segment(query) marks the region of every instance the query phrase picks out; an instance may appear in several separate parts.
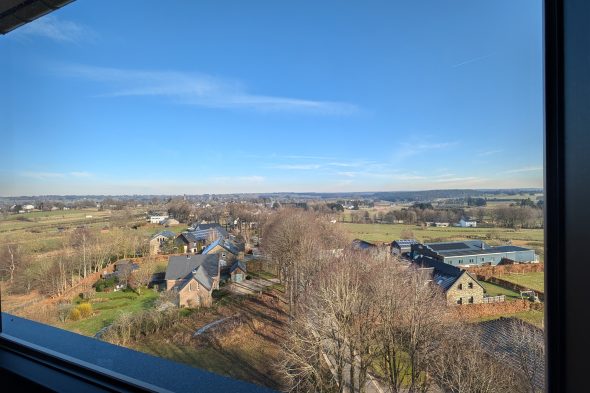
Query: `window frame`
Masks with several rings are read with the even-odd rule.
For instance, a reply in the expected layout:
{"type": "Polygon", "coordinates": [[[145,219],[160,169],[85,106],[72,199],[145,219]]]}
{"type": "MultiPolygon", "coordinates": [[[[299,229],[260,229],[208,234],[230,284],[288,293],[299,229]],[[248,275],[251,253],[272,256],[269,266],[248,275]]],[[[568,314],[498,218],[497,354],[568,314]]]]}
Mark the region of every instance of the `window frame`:
{"type": "MultiPolygon", "coordinates": [[[[582,131],[590,122],[582,104],[590,101],[590,81],[585,73],[584,63],[590,35],[590,26],[586,23],[590,16],[590,3],[585,0],[544,0],[544,69],[545,145],[544,149],[545,207],[545,260],[561,262],[546,264],[545,269],[545,291],[546,387],[548,392],[568,391],[587,384],[587,373],[583,364],[584,355],[590,352],[590,342],[587,338],[587,329],[590,325],[582,319],[574,320],[575,316],[585,315],[586,309],[575,295],[587,285],[586,279],[589,275],[590,266],[584,264],[585,258],[576,258],[587,252],[583,243],[577,240],[588,233],[586,227],[590,210],[576,199],[576,195],[584,196],[590,189],[590,175],[583,165],[576,166],[568,159],[587,146],[590,137],[582,131]]],[[[117,377],[108,370],[100,372],[73,359],[66,359],[66,354],[53,353],[49,350],[9,336],[3,330],[2,318],[0,318],[0,351],[3,355],[12,354],[44,369],[71,376],[72,380],[92,386],[111,387],[119,391],[149,391],[147,386],[123,376],[117,377]]],[[[28,380],[47,387],[52,385],[47,373],[37,373],[23,376],[28,380]]],[[[16,371],[10,365],[0,361],[0,372],[7,373],[16,371]]]]}

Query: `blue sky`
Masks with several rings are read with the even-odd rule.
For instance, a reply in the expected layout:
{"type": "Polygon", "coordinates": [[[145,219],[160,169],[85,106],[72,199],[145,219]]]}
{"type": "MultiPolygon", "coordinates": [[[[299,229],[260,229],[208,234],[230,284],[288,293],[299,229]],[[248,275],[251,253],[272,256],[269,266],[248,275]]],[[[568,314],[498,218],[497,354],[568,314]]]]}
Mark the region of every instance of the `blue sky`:
{"type": "Polygon", "coordinates": [[[372,191],[471,188],[542,187],[543,144],[542,93],[542,1],[482,1],[468,0],[324,2],[230,1],[79,1],[0,38],[0,129],[0,195],[75,194],[160,194],[295,191],[372,191]]]}

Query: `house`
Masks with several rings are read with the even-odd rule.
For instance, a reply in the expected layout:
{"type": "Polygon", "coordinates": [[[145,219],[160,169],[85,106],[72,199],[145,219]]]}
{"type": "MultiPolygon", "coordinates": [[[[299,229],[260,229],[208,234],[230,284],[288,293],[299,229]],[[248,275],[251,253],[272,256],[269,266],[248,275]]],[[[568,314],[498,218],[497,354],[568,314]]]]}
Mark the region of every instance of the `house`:
{"type": "Polygon", "coordinates": [[[507,260],[519,263],[534,263],[538,262],[538,257],[532,249],[515,246],[500,246],[492,247],[480,240],[465,240],[465,241],[418,244],[413,244],[411,254],[412,259],[418,256],[424,256],[432,258],[451,265],[463,267],[469,266],[492,265],[504,264],[507,260]]]}
{"type": "Polygon", "coordinates": [[[476,227],[477,225],[477,221],[469,219],[462,217],[459,222],[459,226],[462,227],[476,227]]]}
{"type": "Polygon", "coordinates": [[[411,246],[418,243],[418,241],[414,239],[401,239],[399,240],[395,240],[391,243],[390,247],[392,255],[396,255],[403,256],[408,255],[411,251],[411,246]]]}
{"type": "Polygon", "coordinates": [[[243,254],[243,244],[242,247],[227,239],[219,238],[204,249],[203,248],[202,254],[208,255],[213,254],[219,254],[222,260],[228,262],[232,262],[239,256],[242,251],[243,254]]]}
{"type": "Polygon", "coordinates": [[[198,224],[195,228],[195,231],[202,231],[206,230],[215,231],[217,232],[218,237],[229,238],[229,234],[226,229],[221,226],[220,224],[216,223],[204,223],[206,224],[200,223],[202,224],[198,224]]]}
{"type": "Polygon", "coordinates": [[[123,288],[127,285],[127,281],[131,275],[134,271],[139,269],[139,265],[129,260],[120,260],[114,263],[114,271],[110,273],[104,272],[101,274],[101,278],[108,279],[112,277],[116,277],[120,283],[115,289],[123,288]]]}
{"type": "Polygon", "coordinates": [[[179,221],[173,218],[168,218],[161,221],[160,224],[166,227],[179,225],[180,224],[179,221]]]}
{"type": "Polygon", "coordinates": [[[219,289],[220,273],[219,255],[194,255],[188,254],[180,256],[170,256],[164,279],[165,279],[167,291],[173,291],[177,296],[176,300],[179,307],[210,307],[213,301],[212,294],[213,290],[219,289]]]}
{"type": "Polygon", "coordinates": [[[484,294],[485,290],[475,277],[465,270],[428,257],[419,257],[413,260],[427,276],[431,276],[430,280],[441,288],[447,300],[447,305],[479,304],[484,302],[484,294]]]}
{"type": "Polygon", "coordinates": [[[206,243],[208,239],[205,237],[201,237],[193,232],[183,232],[176,238],[175,243],[179,246],[183,247],[183,253],[196,253],[200,252],[206,243]]]}
{"type": "Polygon", "coordinates": [[[22,210],[24,210],[26,212],[31,211],[35,209],[34,205],[28,204],[22,206],[22,210]]]}
{"type": "Polygon", "coordinates": [[[169,216],[168,215],[160,214],[155,214],[157,215],[153,215],[149,216],[148,221],[153,224],[159,224],[163,221],[169,218],[169,216]]]}
{"type": "Polygon", "coordinates": [[[149,242],[150,251],[150,255],[156,255],[160,253],[162,244],[167,241],[176,238],[176,233],[169,231],[162,231],[152,236],[149,242]]]}
{"type": "Polygon", "coordinates": [[[241,282],[245,279],[247,273],[246,266],[240,261],[235,261],[232,265],[230,269],[230,273],[231,281],[234,282],[240,283],[241,282]]]}

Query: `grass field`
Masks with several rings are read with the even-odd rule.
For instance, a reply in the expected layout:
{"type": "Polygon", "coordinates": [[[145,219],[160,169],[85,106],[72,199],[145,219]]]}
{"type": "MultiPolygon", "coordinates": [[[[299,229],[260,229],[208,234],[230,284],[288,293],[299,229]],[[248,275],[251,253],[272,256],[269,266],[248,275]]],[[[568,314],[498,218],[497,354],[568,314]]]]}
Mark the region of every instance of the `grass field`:
{"type": "MultiPolygon", "coordinates": [[[[92,336],[104,327],[110,325],[115,319],[119,315],[123,312],[134,312],[152,307],[154,302],[158,297],[158,293],[150,289],[143,289],[140,296],[133,292],[119,292],[97,293],[96,298],[91,301],[94,311],[94,315],[83,320],[66,322],[62,327],[68,330],[74,331],[82,334],[92,336]]],[[[80,303],[80,298],[76,298],[73,303],[77,304],[80,303]]]]}
{"type": "Polygon", "coordinates": [[[538,291],[544,291],[544,272],[530,272],[532,273],[516,274],[507,274],[499,276],[498,277],[504,280],[524,286],[538,291]]]}
{"type": "Polygon", "coordinates": [[[494,284],[487,282],[483,281],[479,281],[484,288],[486,293],[490,296],[497,296],[504,295],[507,300],[521,299],[520,294],[510,290],[494,284]]]}
{"type": "Polygon", "coordinates": [[[406,224],[362,224],[342,223],[341,225],[356,237],[367,241],[390,242],[401,237],[401,232],[405,230],[412,231],[416,240],[423,241],[430,241],[440,239],[448,240],[457,239],[464,239],[470,237],[488,240],[505,240],[518,240],[528,242],[544,242],[544,231],[541,229],[528,229],[514,230],[506,228],[461,228],[455,227],[441,228],[427,227],[423,228],[419,226],[406,224]]]}

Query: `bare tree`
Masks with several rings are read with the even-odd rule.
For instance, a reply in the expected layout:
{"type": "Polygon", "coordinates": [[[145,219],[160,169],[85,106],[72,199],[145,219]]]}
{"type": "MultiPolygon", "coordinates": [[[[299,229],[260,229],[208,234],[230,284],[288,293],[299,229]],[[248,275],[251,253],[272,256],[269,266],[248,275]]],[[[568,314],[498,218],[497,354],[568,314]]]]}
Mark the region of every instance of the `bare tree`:
{"type": "Polygon", "coordinates": [[[511,356],[516,362],[518,370],[522,374],[527,393],[535,393],[544,391],[544,368],[545,348],[543,334],[539,329],[521,320],[511,318],[506,336],[509,338],[508,349],[511,356]]]}
{"type": "Polygon", "coordinates": [[[445,332],[440,341],[430,368],[430,372],[436,383],[443,391],[455,393],[489,393],[522,392],[520,380],[513,368],[507,365],[506,358],[498,353],[492,355],[483,349],[479,336],[479,331],[475,328],[455,323],[449,323],[445,332]]]}

